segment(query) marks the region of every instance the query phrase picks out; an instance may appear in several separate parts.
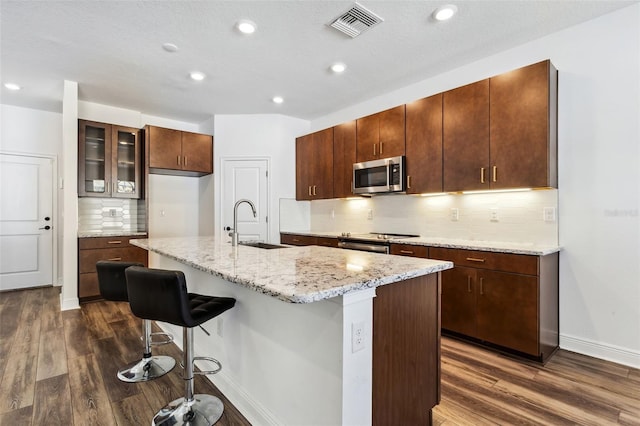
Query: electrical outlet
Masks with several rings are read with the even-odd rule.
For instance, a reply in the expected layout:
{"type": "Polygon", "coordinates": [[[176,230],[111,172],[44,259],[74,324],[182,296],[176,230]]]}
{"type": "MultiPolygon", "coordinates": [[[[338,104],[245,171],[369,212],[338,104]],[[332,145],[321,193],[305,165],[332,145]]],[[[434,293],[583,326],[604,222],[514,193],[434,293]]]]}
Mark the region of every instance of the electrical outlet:
{"type": "Polygon", "coordinates": [[[555,207],[544,207],[543,210],[543,220],[546,222],[555,222],[556,220],[556,211],[555,207]]]}
{"type": "Polygon", "coordinates": [[[217,333],[219,337],[223,337],[223,318],[218,318],[217,321],[217,333]]]}
{"type": "Polygon", "coordinates": [[[365,327],[364,322],[360,322],[356,323],[352,323],[352,354],[359,351],[365,349],[365,340],[364,329],[365,327]]]}
{"type": "Polygon", "coordinates": [[[373,218],[373,210],[371,209],[369,209],[367,214],[367,218],[368,220],[372,220],[373,218]]]}
{"type": "Polygon", "coordinates": [[[109,208],[109,213],[110,217],[116,217],[116,209],[111,208],[110,210],[109,208]]]}
{"type": "Polygon", "coordinates": [[[498,222],[499,220],[498,208],[491,208],[490,211],[490,221],[494,222],[498,222]]]}
{"type": "Polygon", "coordinates": [[[459,219],[459,209],[457,208],[451,208],[450,211],[450,215],[451,221],[458,221],[459,219]]]}

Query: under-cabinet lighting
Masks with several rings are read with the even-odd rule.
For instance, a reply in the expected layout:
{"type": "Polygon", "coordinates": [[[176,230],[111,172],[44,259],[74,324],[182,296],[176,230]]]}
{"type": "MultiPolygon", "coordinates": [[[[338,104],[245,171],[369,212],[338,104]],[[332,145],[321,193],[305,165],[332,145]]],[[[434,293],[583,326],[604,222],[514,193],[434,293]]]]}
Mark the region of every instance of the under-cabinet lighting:
{"type": "Polygon", "coordinates": [[[422,197],[434,197],[439,196],[450,195],[447,193],[441,192],[443,193],[426,193],[418,194],[422,197]]]}
{"type": "Polygon", "coordinates": [[[505,189],[487,190],[465,191],[461,191],[462,194],[473,194],[494,193],[514,192],[518,192],[529,191],[534,190],[531,188],[514,188],[510,189],[505,189]]]}

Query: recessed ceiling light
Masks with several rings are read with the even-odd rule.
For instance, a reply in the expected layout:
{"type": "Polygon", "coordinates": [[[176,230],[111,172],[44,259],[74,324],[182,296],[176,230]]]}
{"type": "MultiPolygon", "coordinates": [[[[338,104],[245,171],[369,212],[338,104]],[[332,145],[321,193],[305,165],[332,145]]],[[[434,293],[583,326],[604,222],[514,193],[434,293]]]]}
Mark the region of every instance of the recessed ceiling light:
{"type": "Polygon", "coordinates": [[[337,74],[342,73],[346,70],[347,66],[343,63],[334,63],[330,68],[332,72],[337,73],[337,74]]]}
{"type": "Polygon", "coordinates": [[[277,104],[281,104],[285,101],[284,100],[281,96],[274,96],[272,99],[273,102],[277,104]]]}
{"type": "Polygon", "coordinates": [[[438,21],[444,21],[449,19],[453,17],[457,12],[458,8],[454,5],[443,5],[434,10],[432,14],[433,18],[438,21]]]}
{"type": "Polygon", "coordinates": [[[14,91],[20,90],[21,88],[22,87],[17,84],[13,83],[5,83],[4,87],[5,86],[8,89],[14,91]]]}
{"type": "Polygon", "coordinates": [[[178,51],[178,46],[172,43],[164,43],[162,46],[162,47],[165,51],[173,53],[174,52],[178,51]]]}
{"type": "Polygon", "coordinates": [[[236,27],[241,33],[246,34],[252,34],[256,31],[257,27],[257,26],[254,22],[249,20],[244,19],[237,22],[236,27]]]}
{"type": "Polygon", "coordinates": [[[194,71],[196,72],[190,72],[190,78],[196,81],[201,81],[205,78],[205,74],[204,74],[201,72],[194,71]]]}

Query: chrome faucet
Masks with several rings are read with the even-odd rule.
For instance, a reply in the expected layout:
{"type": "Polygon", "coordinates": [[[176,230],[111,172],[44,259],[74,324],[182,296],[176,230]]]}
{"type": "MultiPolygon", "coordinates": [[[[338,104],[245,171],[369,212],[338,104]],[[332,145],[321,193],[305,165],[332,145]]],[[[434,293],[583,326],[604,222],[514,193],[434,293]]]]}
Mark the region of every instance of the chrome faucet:
{"type": "Polygon", "coordinates": [[[237,211],[240,204],[244,203],[248,203],[252,209],[253,215],[255,218],[257,215],[256,209],[254,205],[251,200],[245,199],[241,199],[236,202],[234,206],[233,217],[233,227],[229,235],[233,239],[231,240],[232,246],[237,246],[239,238],[239,234],[237,231],[237,211]]]}

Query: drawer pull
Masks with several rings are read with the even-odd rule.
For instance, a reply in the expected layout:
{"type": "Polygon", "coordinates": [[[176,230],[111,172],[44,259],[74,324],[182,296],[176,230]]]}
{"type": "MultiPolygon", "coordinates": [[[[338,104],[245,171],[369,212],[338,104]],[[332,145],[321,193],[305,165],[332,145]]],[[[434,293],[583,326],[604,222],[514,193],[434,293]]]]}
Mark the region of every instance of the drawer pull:
{"type": "Polygon", "coordinates": [[[108,241],[108,244],[120,244],[123,242],[120,240],[115,240],[111,241],[108,241]]]}
{"type": "Polygon", "coordinates": [[[405,254],[414,254],[414,252],[409,250],[400,250],[400,253],[405,254]]]}
{"type": "Polygon", "coordinates": [[[483,288],[483,278],[480,278],[480,295],[484,295],[483,288]]]}
{"type": "Polygon", "coordinates": [[[466,277],[468,278],[468,293],[471,293],[471,276],[466,277]]]}
{"type": "Polygon", "coordinates": [[[300,242],[300,240],[295,238],[293,238],[292,241],[295,242],[300,242]]]}
{"type": "Polygon", "coordinates": [[[466,259],[467,261],[476,262],[484,263],[485,261],[485,259],[476,258],[468,257],[466,259]]]}
{"type": "Polygon", "coordinates": [[[497,182],[497,166],[493,166],[492,171],[492,180],[493,182],[497,182]]]}
{"type": "Polygon", "coordinates": [[[485,169],[483,166],[480,170],[480,180],[483,185],[485,182],[485,169]]]}
{"type": "Polygon", "coordinates": [[[180,157],[178,154],[177,159],[177,164],[178,166],[182,165],[180,163],[180,157]]]}
{"type": "Polygon", "coordinates": [[[117,257],[108,259],[106,260],[110,261],[120,261],[122,260],[121,257],[117,257]]]}

